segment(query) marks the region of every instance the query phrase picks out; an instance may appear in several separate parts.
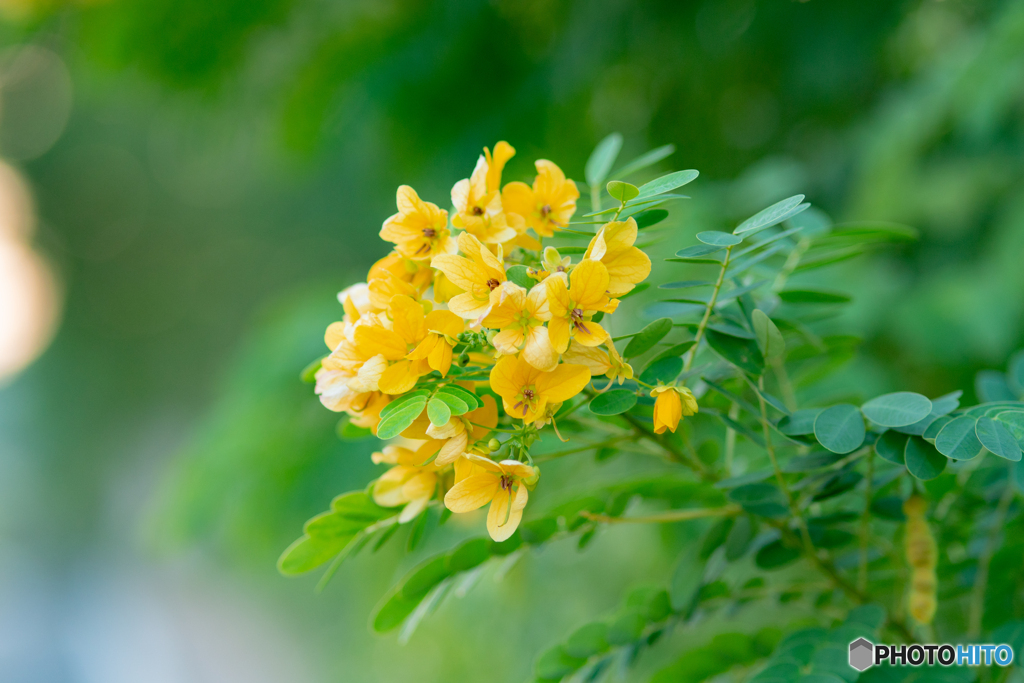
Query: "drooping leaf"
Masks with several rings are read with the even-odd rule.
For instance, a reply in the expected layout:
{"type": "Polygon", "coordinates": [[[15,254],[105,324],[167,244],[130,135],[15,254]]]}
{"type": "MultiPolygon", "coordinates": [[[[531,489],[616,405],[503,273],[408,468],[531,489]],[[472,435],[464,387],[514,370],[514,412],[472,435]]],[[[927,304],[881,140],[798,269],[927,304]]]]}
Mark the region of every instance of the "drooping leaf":
{"type": "Polygon", "coordinates": [[[999,412],[995,418],[1006,426],[1016,439],[1023,449],[1024,447],[1024,411],[1017,410],[999,412]]]}
{"type": "Polygon", "coordinates": [[[862,405],[861,409],[866,417],[876,424],[887,428],[900,427],[918,422],[929,415],[932,409],[932,402],[923,395],[911,392],[896,392],[877,397],[862,405]]]}
{"type": "Polygon", "coordinates": [[[418,396],[406,402],[399,408],[392,412],[378,424],[377,435],[382,441],[396,437],[411,425],[414,420],[420,415],[427,403],[427,396],[418,396]]]}
{"type": "Polygon", "coordinates": [[[729,499],[740,505],[751,514],[767,517],[776,517],[785,515],[788,511],[788,506],[785,496],[776,486],[765,483],[756,483],[740,486],[728,492],[729,499]]]}
{"type": "Polygon", "coordinates": [[[667,357],[677,357],[681,356],[688,351],[694,346],[695,342],[690,340],[670,347],[659,354],[653,359],[652,363],[667,357]]]}
{"type": "Polygon", "coordinates": [[[727,247],[734,246],[741,243],[743,238],[729,233],[718,231],[705,231],[697,234],[696,237],[702,243],[709,245],[721,247],[727,247]]]}
{"type": "Polygon", "coordinates": [[[650,209],[637,214],[635,218],[638,230],[653,226],[665,220],[669,216],[669,211],[662,209],[650,209]]]}
{"type": "Polygon", "coordinates": [[[875,444],[875,451],[878,456],[887,461],[899,465],[905,465],[904,453],[906,446],[906,442],[909,436],[898,432],[888,431],[879,436],[875,444]]]}
{"type": "Polygon", "coordinates": [[[751,319],[758,346],[767,362],[774,362],[780,360],[785,354],[785,342],[782,334],[769,316],[759,309],[755,309],[751,315],[751,319]]]}
{"type": "Polygon", "coordinates": [[[752,375],[760,375],[764,369],[763,358],[755,341],[743,339],[726,334],[716,329],[708,329],[705,334],[710,348],[726,361],[740,369],[752,375]]]}
{"type": "Polygon", "coordinates": [[[515,284],[530,290],[537,282],[528,276],[528,267],[521,265],[513,265],[506,270],[507,279],[515,284]]]}
{"type": "Polygon", "coordinates": [[[987,417],[979,417],[976,423],[976,436],[984,447],[996,455],[1011,461],[1020,461],[1022,456],[1021,448],[1014,435],[1003,422],[987,417]]]}
{"type": "Polygon", "coordinates": [[[906,444],[904,453],[907,470],[915,477],[922,480],[935,479],[945,468],[948,460],[930,444],[919,437],[910,436],[906,444]]]}
{"type": "Polygon", "coordinates": [[[608,629],[608,624],[601,622],[594,622],[580,627],[567,638],[564,644],[565,651],[572,657],[582,659],[587,659],[597,654],[603,653],[609,649],[609,644],[607,639],[608,629]]]}
{"type": "Polygon", "coordinates": [[[964,415],[954,419],[943,426],[936,436],[934,446],[942,454],[949,458],[957,460],[969,460],[975,458],[983,452],[983,446],[977,436],[975,429],[976,417],[964,415]]]}
{"type": "Polygon", "coordinates": [[[738,235],[752,234],[777,224],[799,213],[809,207],[809,204],[802,204],[805,195],[796,195],[779,202],[765,209],[744,221],[733,232],[738,235]]]}
{"type": "Polygon", "coordinates": [[[983,402],[1012,401],[1017,400],[1017,395],[1010,387],[1006,375],[997,371],[985,370],[976,374],[975,381],[975,387],[977,395],[983,402]]]}
{"type": "Polygon", "coordinates": [[[586,660],[570,656],[560,644],[544,652],[537,658],[534,667],[534,672],[538,679],[558,681],[577,670],[585,664],[586,660]]]}
{"type": "Polygon", "coordinates": [[[614,389],[600,394],[590,401],[589,407],[590,411],[598,415],[608,416],[621,414],[632,408],[637,403],[637,396],[635,392],[627,389],[614,389]]]}
{"type": "Polygon", "coordinates": [[[584,175],[589,186],[600,186],[608,176],[621,148],[623,140],[622,135],[618,133],[611,133],[598,143],[585,164],[584,175]]]}
{"type": "Polygon", "coordinates": [[[788,416],[782,418],[778,424],[778,430],[783,434],[791,436],[796,436],[814,434],[814,422],[821,410],[822,409],[801,409],[788,416]]]}
{"type": "Polygon", "coordinates": [[[828,451],[821,451],[805,455],[793,456],[782,466],[782,472],[792,473],[812,471],[833,465],[843,458],[844,454],[839,454],[828,451]]]}
{"type": "Polygon", "coordinates": [[[675,380],[679,375],[683,367],[683,359],[677,356],[671,356],[656,360],[649,364],[642,372],[639,379],[646,384],[655,385],[660,384],[667,384],[675,380]]]}
{"type": "Polygon", "coordinates": [[[829,450],[838,453],[849,453],[861,446],[865,438],[866,430],[862,414],[857,407],[849,404],[840,404],[826,409],[819,413],[814,422],[814,434],[818,441],[829,450]]]}
{"type": "Polygon", "coordinates": [[[767,570],[780,568],[795,561],[799,558],[801,553],[799,549],[794,547],[790,547],[783,544],[782,540],[775,540],[761,547],[755,555],[755,563],[759,568],[767,570]]]}
{"type": "Polygon", "coordinates": [[[661,318],[644,327],[641,331],[630,339],[622,354],[624,358],[629,359],[640,355],[648,351],[672,331],[673,323],[670,318],[661,318]]]}
{"type": "Polygon", "coordinates": [[[677,251],[675,255],[677,259],[698,263],[719,263],[718,259],[712,259],[707,257],[724,249],[724,247],[705,244],[698,244],[677,251]]]}

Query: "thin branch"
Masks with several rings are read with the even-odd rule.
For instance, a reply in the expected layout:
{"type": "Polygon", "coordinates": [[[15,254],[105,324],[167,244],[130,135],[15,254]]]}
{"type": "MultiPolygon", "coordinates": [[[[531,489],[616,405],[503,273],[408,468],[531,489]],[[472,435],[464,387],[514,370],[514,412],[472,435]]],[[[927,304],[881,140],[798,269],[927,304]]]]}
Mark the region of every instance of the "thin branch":
{"type": "Polygon", "coordinates": [[[967,635],[968,639],[974,640],[980,635],[985,607],[984,603],[988,580],[991,561],[999,544],[999,537],[1002,531],[1009,508],[1015,496],[1015,487],[1011,475],[1000,498],[993,524],[988,536],[987,542],[978,561],[978,567],[973,586],[971,600],[969,608],[969,617],[967,635]]]}
{"type": "Polygon", "coordinates": [[[862,515],[860,529],[860,539],[857,588],[862,592],[866,592],[868,573],[867,569],[868,559],[868,548],[869,542],[871,502],[873,491],[873,485],[874,465],[873,452],[869,451],[867,456],[868,468],[865,491],[864,508],[862,515]]]}
{"type": "Polygon", "coordinates": [[[718,277],[702,318],[695,333],[694,344],[686,358],[684,365],[684,372],[689,370],[697,353],[711,314],[716,304],[719,293],[724,280],[725,273],[730,263],[732,248],[734,247],[728,246],[726,251],[718,277]]]}

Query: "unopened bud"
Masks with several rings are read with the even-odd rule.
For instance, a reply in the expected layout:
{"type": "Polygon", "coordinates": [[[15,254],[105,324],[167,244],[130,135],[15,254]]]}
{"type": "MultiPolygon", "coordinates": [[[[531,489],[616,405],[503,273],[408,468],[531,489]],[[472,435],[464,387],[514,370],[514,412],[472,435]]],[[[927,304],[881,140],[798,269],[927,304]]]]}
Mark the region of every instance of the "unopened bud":
{"type": "Polygon", "coordinates": [[[493,438],[489,440],[487,445],[490,452],[494,452],[498,451],[501,447],[501,443],[497,439],[493,438]]]}

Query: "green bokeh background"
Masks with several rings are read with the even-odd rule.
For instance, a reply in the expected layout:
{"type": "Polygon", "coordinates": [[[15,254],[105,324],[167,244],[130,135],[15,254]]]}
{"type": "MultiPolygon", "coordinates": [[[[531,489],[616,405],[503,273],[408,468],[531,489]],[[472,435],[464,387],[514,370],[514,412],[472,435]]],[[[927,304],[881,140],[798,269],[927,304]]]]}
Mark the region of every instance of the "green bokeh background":
{"type": "MultiPolygon", "coordinates": [[[[366,617],[380,596],[416,559],[396,545],[346,564],[324,594],[313,594],[314,579],[283,579],[273,565],[279,553],[335,494],[364,486],[377,470],[367,457],[373,445],[344,443],[334,436],[335,419],[297,379],[298,371],[322,350],[322,329],[341,314],[334,296],[388,250],[376,235],[403,182],[445,207],[452,183],[469,175],[481,147],[505,138],[519,150],[504,178],[525,179],[537,157],[551,158],[576,180],[593,145],[612,130],[624,133],[624,159],[666,142],[678,147],[662,169],[699,168],[689,202],[672,213],[679,232],[655,256],[688,245],[699,230],[725,228],[770,203],[799,191],[836,220],[894,220],[920,229],[919,242],[806,277],[857,298],[831,328],[863,337],[860,353],[817,400],[909,388],[931,396],[971,386],[977,369],[999,367],[1024,338],[1024,1],[718,1],[695,2],[525,1],[123,0],[85,6],[45,3],[0,26],[6,65],[29,45],[57,58],[33,80],[0,87],[0,156],[26,174],[41,222],[33,243],[54,262],[66,295],[59,334],[40,360],[0,389],[0,669],[8,681],[525,681],[534,655],[575,627],[614,608],[630,585],[665,582],[679,551],[700,527],[609,530],[584,551],[554,546],[513,566],[500,582],[489,569],[464,598],[450,600],[404,644],[368,633],[366,617]]],[[[605,465],[564,459],[547,471],[536,505],[651,465],[623,457],[605,465]]],[[[630,676],[639,681],[713,629],[677,633],[644,656],[630,676]]],[[[437,550],[480,528],[479,519],[448,525],[426,544],[437,550]]],[[[781,617],[752,611],[738,615],[746,630],[781,617]]],[[[653,280],[686,277],[663,263],[653,280]]],[[[621,317],[637,321],[643,300],[621,317]]]]}

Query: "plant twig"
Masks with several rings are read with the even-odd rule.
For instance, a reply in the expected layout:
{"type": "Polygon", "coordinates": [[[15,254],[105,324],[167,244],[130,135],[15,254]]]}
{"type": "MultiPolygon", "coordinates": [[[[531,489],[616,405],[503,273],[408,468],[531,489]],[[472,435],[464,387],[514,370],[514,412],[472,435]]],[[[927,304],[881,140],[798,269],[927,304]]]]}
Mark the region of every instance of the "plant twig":
{"type": "Polygon", "coordinates": [[[985,546],[978,560],[978,566],[974,581],[969,609],[967,636],[969,640],[975,639],[980,635],[985,607],[984,603],[988,580],[991,561],[999,543],[999,538],[1010,506],[1015,496],[1015,490],[1011,475],[1000,498],[994,521],[985,546]]]}
{"type": "Polygon", "coordinates": [[[733,246],[728,246],[726,251],[718,277],[702,318],[695,333],[694,344],[686,358],[684,365],[684,372],[689,370],[697,353],[711,314],[715,306],[719,292],[723,283],[726,271],[730,263],[731,254],[733,246]]]}
{"type": "Polygon", "coordinates": [[[866,481],[864,508],[862,515],[860,529],[860,538],[857,587],[862,592],[866,592],[868,574],[867,570],[868,558],[868,546],[870,527],[870,517],[873,483],[874,465],[873,452],[869,451],[867,456],[868,470],[866,481]]]}

